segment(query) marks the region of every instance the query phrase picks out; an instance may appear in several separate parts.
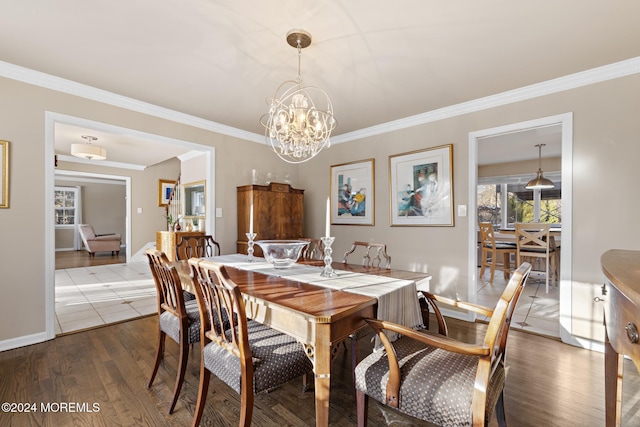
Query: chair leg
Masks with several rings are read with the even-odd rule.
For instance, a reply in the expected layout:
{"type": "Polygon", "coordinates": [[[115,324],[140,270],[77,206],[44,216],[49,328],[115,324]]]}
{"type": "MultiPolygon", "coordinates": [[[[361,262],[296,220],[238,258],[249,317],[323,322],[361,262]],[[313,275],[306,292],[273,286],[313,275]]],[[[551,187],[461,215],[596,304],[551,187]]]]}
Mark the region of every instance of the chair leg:
{"type": "Polygon", "coordinates": [[[496,417],[498,424],[499,427],[505,427],[507,426],[504,406],[504,395],[503,397],[504,392],[501,392],[496,403],[495,414],[496,412],[496,417]]]}
{"type": "Polygon", "coordinates": [[[493,252],[492,253],[491,257],[490,272],[490,279],[489,283],[492,284],[493,284],[494,277],[495,273],[495,266],[497,253],[493,252]]]}
{"type": "Polygon", "coordinates": [[[368,421],[367,417],[368,411],[368,403],[369,397],[362,392],[358,390],[356,392],[357,416],[357,427],[367,427],[367,423],[368,421]]]}
{"type": "Polygon", "coordinates": [[[188,361],[189,349],[189,345],[187,341],[186,337],[181,336],[179,363],[178,371],[176,379],[172,401],[169,410],[169,414],[172,414],[178,399],[179,395],[184,379],[188,361]]]}
{"type": "Polygon", "coordinates": [[[158,343],[155,361],[154,367],[149,381],[147,385],[147,389],[151,387],[157,373],[159,366],[164,355],[165,342],[166,334],[159,329],[158,338],[158,343]]]}
{"type": "Polygon", "coordinates": [[[206,401],[210,379],[210,372],[204,365],[204,360],[201,360],[200,379],[197,399],[194,413],[194,417],[192,427],[198,427],[200,423],[203,414],[204,408],[206,401]]]}
{"type": "Polygon", "coordinates": [[[355,391],[355,371],[357,364],[358,341],[355,337],[351,337],[353,338],[350,338],[351,342],[351,363],[352,381],[352,385],[355,391]]]}

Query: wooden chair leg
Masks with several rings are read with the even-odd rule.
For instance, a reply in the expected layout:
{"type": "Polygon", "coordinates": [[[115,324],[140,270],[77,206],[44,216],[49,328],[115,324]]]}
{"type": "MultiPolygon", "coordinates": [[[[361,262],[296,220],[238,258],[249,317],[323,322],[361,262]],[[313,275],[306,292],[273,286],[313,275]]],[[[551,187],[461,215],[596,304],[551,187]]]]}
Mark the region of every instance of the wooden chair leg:
{"type": "Polygon", "coordinates": [[[188,361],[189,349],[189,345],[187,341],[186,337],[181,337],[179,363],[178,371],[176,379],[172,401],[169,410],[169,414],[172,414],[176,405],[184,379],[188,361]]]}
{"type": "Polygon", "coordinates": [[[159,330],[158,337],[158,343],[155,361],[153,370],[149,381],[147,385],[147,389],[151,387],[157,373],[159,366],[164,355],[165,340],[166,334],[159,330]]]}
{"type": "Polygon", "coordinates": [[[490,279],[489,283],[492,284],[493,284],[494,277],[495,273],[495,265],[497,253],[493,252],[492,253],[491,257],[490,272],[490,279]]]}
{"type": "Polygon", "coordinates": [[[369,397],[360,391],[356,391],[357,416],[357,423],[358,427],[367,427],[368,419],[367,420],[368,410],[368,403],[369,397]]]}
{"type": "Polygon", "coordinates": [[[204,360],[201,360],[200,378],[199,385],[198,394],[196,404],[194,412],[194,417],[192,427],[198,427],[200,423],[203,414],[204,408],[206,401],[210,379],[210,372],[204,365],[204,360]]]}
{"type": "Polygon", "coordinates": [[[350,337],[351,343],[351,365],[352,381],[352,385],[355,391],[355,369],[357,365],[358,340],[354,337],[352,337],[351,339],[350,337]]]}

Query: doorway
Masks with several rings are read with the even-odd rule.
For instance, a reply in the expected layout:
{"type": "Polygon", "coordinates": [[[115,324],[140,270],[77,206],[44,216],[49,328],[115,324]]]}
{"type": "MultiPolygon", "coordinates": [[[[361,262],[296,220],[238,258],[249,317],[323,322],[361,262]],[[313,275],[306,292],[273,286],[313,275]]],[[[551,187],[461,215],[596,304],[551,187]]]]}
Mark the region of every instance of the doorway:
{"type": "MultiPolygon", "coordinates": [[[[207,183],[206,211],[215,213],[215,151],[214,147],[142,132],[56,113],[45,112],[45,193],[44,208],[46,221],[45,228],[45,315],[46,322],[45,331],[45,339],[52,339],[56,336],[55,285],[56,280],[55,269],[55,240],[54,209],[55,166],[56,124],[70,125],[86,129],[112,133],[118,135],[125,135],[138,139],[144,138],[147,142],[152,143],[157,151],[164,146],[172,147],[174,151],[178,150],[184,153],[191,153],[206,154],[205,174],[207,183]]],[[[126,243],[127,260],[131,261],[133,257],[130,219],[132,215],[132,202],[131,197],[127,197],[126,215],[127,219],[127,228],[123,239],[126,243]]],[[[215,219],[213,215],[206,218],[206,228],[215,237],[215,219]]],[[[148,265],[145,270],[139,273],[149,272],[148,265]]],[[[126,194],[131,195],[131,187],[126,194]]],[[[123,179],[132,179],[129,177],[119,177],[123,179]]]]}
{"type": "MultiPolygon", "coordinates": [[[[558,285],[559,301],[557,331],[554,335],[560,337],[565,343],[571,339],[571,216],[572,172],[571,168],[572,144],[572,113],[563,114],[469,133],[469,237],[469,274],[471,278],[468,292],[472,301],[477,300],[476,290],[482,285],[478,267],[479,260],[477,232],[478,204],[477,188],[480,181],[478,171],[484,155],[483,142],[502,143],[502,148],[496,151],[500,156],[505,155],[504,161],[519,161],[527,159],[526,155],[537,158],[538,151],[533,152],[536,142],[528,138],[521,142],[518,137],[526,134],[533,135],[538,131],[559,126],[562,193],[561,197],[562,209],[562,252],[558,285]],[[508,159],[509,154],[514,158],[508,159]]],[[[519,178],[513,174],[505,177],[514,180],[519,178]]],[[[528,173],[529,179],[535,170],[528,173]]]]}

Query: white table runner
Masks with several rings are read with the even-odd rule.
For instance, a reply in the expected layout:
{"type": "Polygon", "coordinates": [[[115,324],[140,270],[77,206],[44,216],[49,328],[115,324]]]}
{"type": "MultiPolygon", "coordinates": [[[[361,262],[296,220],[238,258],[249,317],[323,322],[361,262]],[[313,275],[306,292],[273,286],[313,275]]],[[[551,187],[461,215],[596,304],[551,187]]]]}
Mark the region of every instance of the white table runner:
{"type": "Polygon", "coordinates": [[[235,254],[208,258],[213,261],[236,268],[284,278],[319,286],[378,298],[377,318],[414,328],[422,327],[423,323],[418,301],[415,281],[375,275],[339,270],[335,270],[338,276],[331,278],[320,277],[323,267],[300,264],[295,264],[286,269],[276,269],[262,258],[255,257],[253,262],[247,262],[247,255],[235,254]]]}

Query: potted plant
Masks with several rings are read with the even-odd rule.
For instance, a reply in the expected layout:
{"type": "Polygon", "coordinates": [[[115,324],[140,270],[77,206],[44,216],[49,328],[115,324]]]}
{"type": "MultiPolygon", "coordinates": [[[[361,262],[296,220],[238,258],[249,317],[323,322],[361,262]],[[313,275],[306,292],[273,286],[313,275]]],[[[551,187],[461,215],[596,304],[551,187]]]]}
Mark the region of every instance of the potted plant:
{"type": "Polygon", "coordinates": [[[193,230],[195,231],[199,231],[199,219],[197,218],[193,218],[192,220],[193,230]]]}

